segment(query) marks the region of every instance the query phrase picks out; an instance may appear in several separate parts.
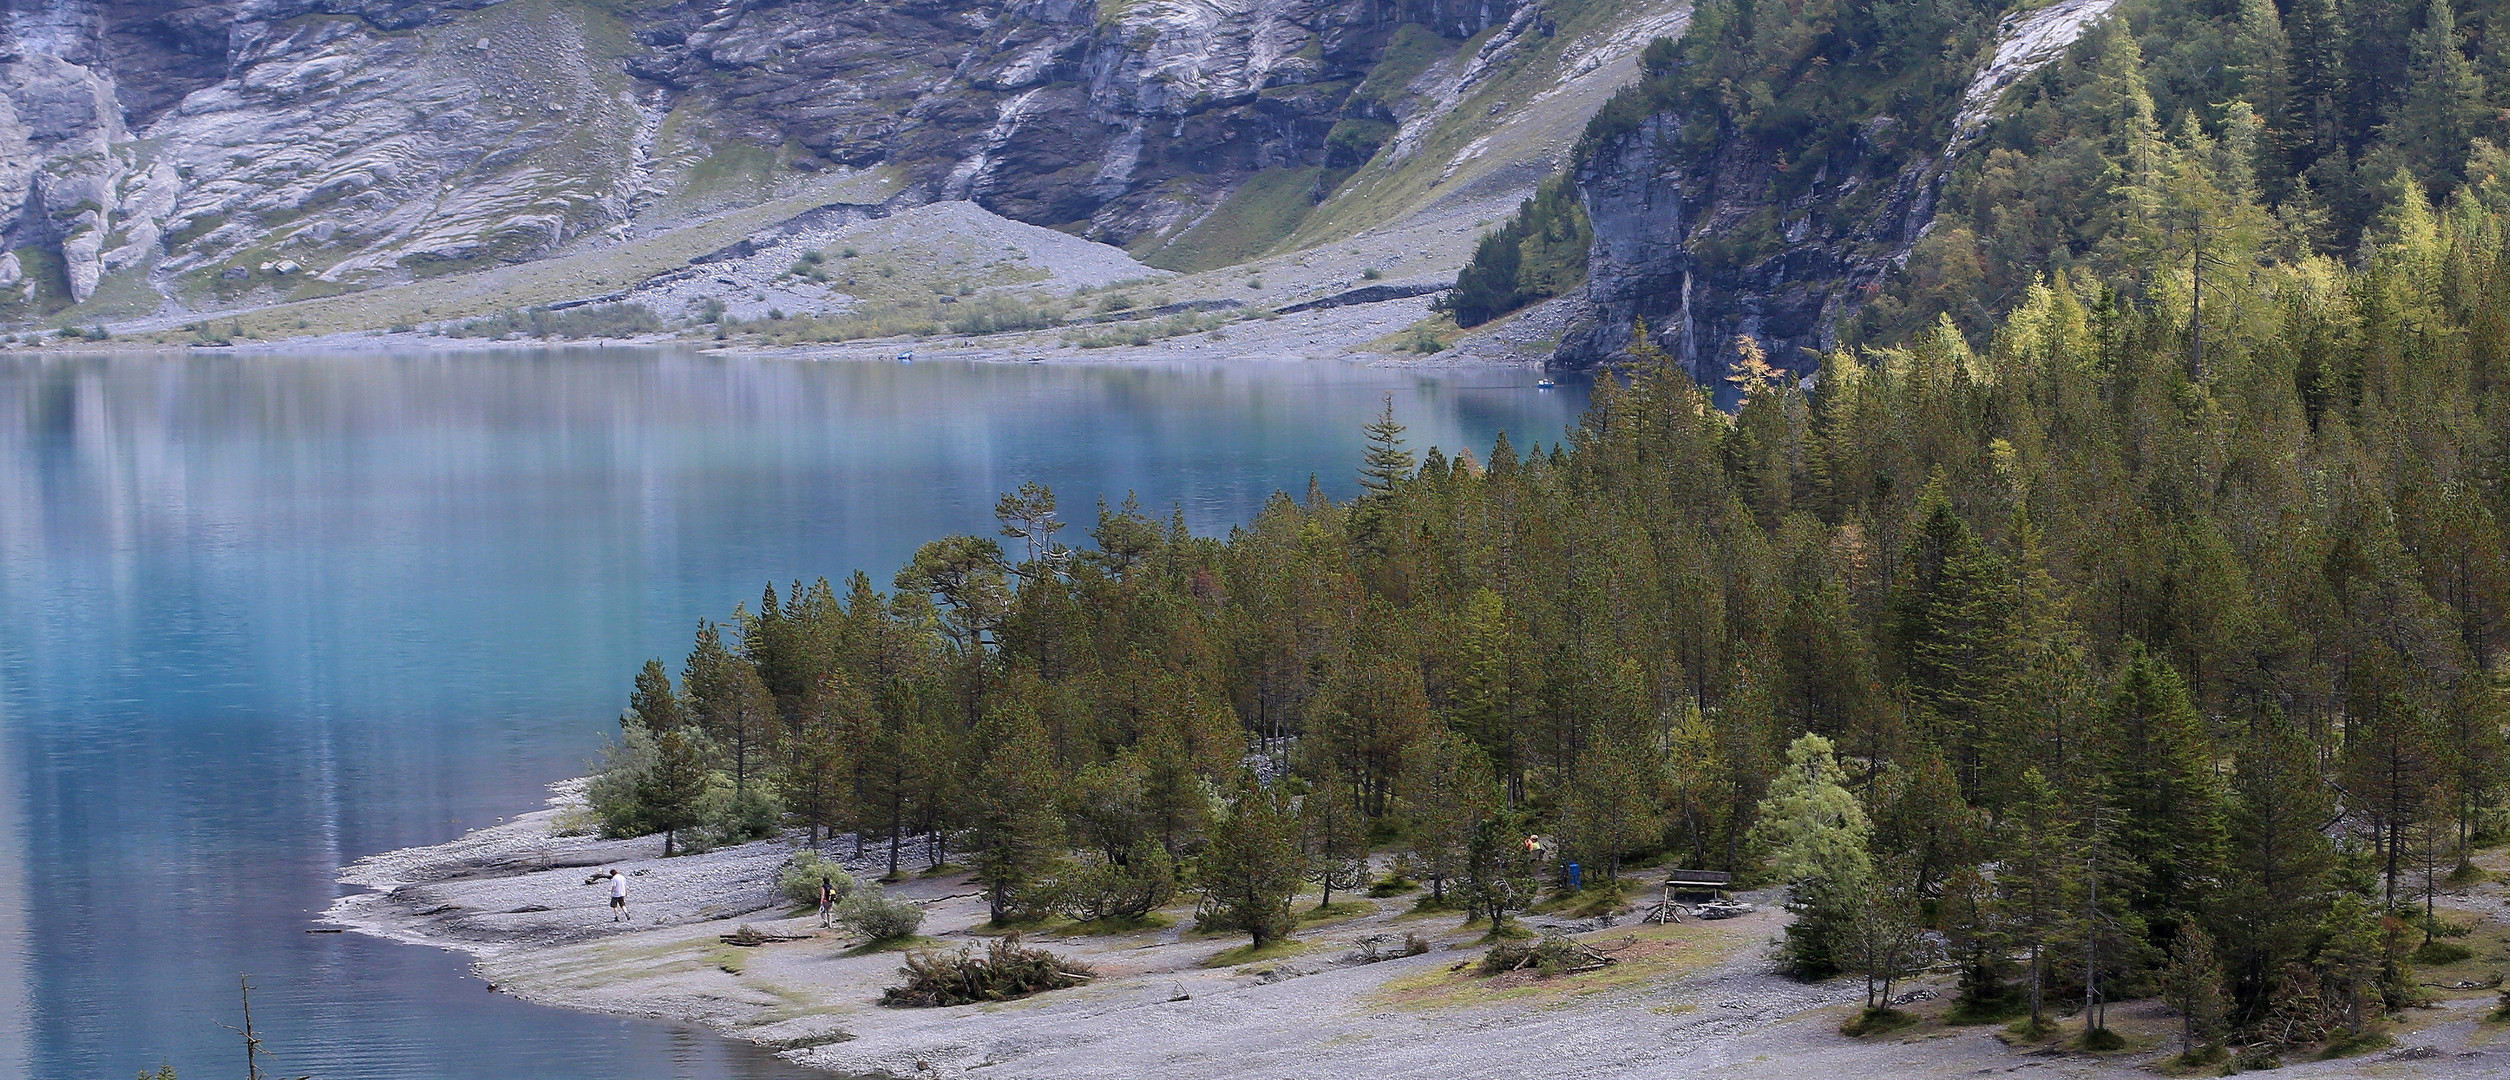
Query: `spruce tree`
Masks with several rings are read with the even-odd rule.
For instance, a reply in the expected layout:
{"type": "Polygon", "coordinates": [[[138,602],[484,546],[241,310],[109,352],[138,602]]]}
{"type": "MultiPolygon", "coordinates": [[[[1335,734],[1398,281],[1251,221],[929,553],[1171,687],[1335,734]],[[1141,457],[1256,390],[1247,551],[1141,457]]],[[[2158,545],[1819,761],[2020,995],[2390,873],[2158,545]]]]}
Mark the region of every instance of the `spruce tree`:
{"type": "Polygon", "coordinates": [[[2301,728],[2275,709],[2253,722],[2234,756],[2226,884],[2216,918],[2222,931],[2221,947],[2242,1017],[2264,1016],[2282,970],[2306,958],[2328,899],[2328,877],[2335,855],[2324,829],[2336,820],[2333,792],[2319,769],[2316,749],[2301,728]]]}
{"type": "Polygon", "coordinates": [[[1414,455],[1404,445],[1405,426],[1395,420],[1390,391],[1385,397],[1380,415],[1363,427],[1369,441],[1360,472],[1360,485],[1368,495],[1386,495],[1411,476],[1417,464],[1414,455]]]}
{"type": "Polygon", "coordinates": [[[2469,148],[2486,116],[2483,80],[2463,52],[2451,0],[2429,0],[2422,28],[2414,33],[2404,95],[2381,134],[2402,152],[2408,165],[2428,185],[2437,187],[2462,177],[2469,148]]]}
{"type": "Polygon", "coordinates": [[[2225,838],[2225,797],[2216,773],[2214,754],[2203,717],[2198,715],[2177,672],[2138,645],[2131,643],[2127,663],[2099,719],[2102,790],[2106,804],[2116,812],[2113,838],[2124,872],[2133,877],[2132,892],[2123,898],[2145,922],[2173,923],[2201,912],[2220,879],[2225,838]]]}
{"type": "Polygon", "coordinates": [[[1954,769],[1964,797],[1976,799],[1987,784],[1987,752],[2012,703],[2018,661],[2017,592],[2009,565],[1985,547],[1955,511],[1940,477],[1928,486],[1917,507],[1920,519],[1904,561],[1903,578],[1894,592],[1894,631],[1917,717],[1954,769]]]}

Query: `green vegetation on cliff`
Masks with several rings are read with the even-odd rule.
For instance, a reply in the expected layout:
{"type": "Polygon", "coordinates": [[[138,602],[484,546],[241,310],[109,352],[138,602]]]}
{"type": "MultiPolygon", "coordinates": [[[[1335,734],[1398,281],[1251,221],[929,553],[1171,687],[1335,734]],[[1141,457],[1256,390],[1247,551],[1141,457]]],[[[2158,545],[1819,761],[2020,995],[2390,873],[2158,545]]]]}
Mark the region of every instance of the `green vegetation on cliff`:
{"type": "Polygon", "coordinates": [[[1584,283],[1588,248],[1594,242],[1584,211],[1567,176],[1556,176],[1544,182],[1509,222],[1480,241],[1473,259],[1461,273],[1455,288],[1439,302],[1443,309],[1453,313],[1459,326],[1472,327],[1536,301],[1560,295],[1584,283]]]}
{"type": "MultiPolygon", "coordinates": [[[[2510,48],[2502,32],[2510,7],[2496,0],[2237,0],[2189,5],[2127,0],[2056,60],[2008,87],[1976,143],[1954,142],[1952,127],[1997,11],[1977,4],[1790,7],[1731,2],[1702,5],[1682,40],[1651,45],[1640,83],[1624,90],[1590,123],[1572,172],[1658,120],[1675,155],[1706,155],[1738,139],[1769,146],[1778,173],[1756,199],[1840,221],[1872,217],[1882,185],[1823,193],[1809,209],[1793,202],[1850,148],[1879,173],[1922,166],[1949,144],[1963,147],[1928,228],[1873,290],[1845,297],[1844,341],[1904,344],[1949,316],[1973,346],[1983,344],[2034,284],[2058,275],[2113,290],[2128,305],[2197,302],[2208,315],[2241,299],[2230,273],[2253,263],[2290,267],[2323,255],[2359,265],[2372,222],[2402,206],[2409,188],[2436,206],[2465,191],[2487,211],[2510,205],[2510,48]]],[[[1713,273],[1789,251],[1770,214],[1737,213],[1686,238],[1694,264],[1713,273]]],[[[1483,257],[1466,276],[1490,276],[1501,268],[1483,257]]]]}

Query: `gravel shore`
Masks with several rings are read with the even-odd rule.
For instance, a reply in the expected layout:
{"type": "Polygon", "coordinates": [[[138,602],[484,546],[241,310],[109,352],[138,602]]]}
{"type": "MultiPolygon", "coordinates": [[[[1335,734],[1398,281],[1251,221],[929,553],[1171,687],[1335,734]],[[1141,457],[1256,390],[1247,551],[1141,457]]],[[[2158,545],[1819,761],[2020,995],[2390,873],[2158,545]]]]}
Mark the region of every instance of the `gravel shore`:
{"type": "MultiPolygon", "coordinates": [[[[327,923],[394,940],[464,951],[496,989],[550,1005],[695,1022],[780,1050],[795,1061],[850,1076],[1035,1078],[1126,1077],[1499,1077],[1635,1078],[1707,1074],[1747,1078],[1949,1077],[2024,1070],[2065,1077],[2151,1076],[2175,1022],[2149,1002],[2114,1007],[2131,1049],[2103,1056],[2007,1044],[1990,1028],[1923,1024],[1899,1035],[1850,1040],[1836,1029],[1863,997],[1854,980],[1805,985],[1773,973],[1766,952],[1786,918],[1768,903],[1744,918],[1653,927],[1634,915],[1577,923],[1530,917],[1614,953],[1619,964],[1578,976],[1472,975],[1481,947],[1453,914],[1412,915],[1412,896],[1361,902],[1369,909],[1303,925],[1302,952],[1258,963],[1207,966],[1244,938],[1192,934],[1190,902],[1168,910],[1174,925],[1109,935],[1062,923],[1030,931],[1027,942],[1086,960],[1101,973],[1091,985],[1008,1003],[901,1011],[872,1003],[896,979],[897,953],[870,951],[776,896],[772,879],[800,836],[662,860],[660,837],[610,841],[552,831],[581,801],[581,781],[556,785],[550,807],[439,845],[373,855],[342,870],[341,882],[366,890],[343,897],[325,915],[327,923]],[[614,865],[629,875],[631,923],[612,922],[600,878],[614,865]],[[1367,964],[1363,945],[1399,941],[1408,931],[1432,943],[1426,954],[1367,964]],[[737,948],[720,939],[743,926],[794,940],[737,948]]],[[[2446,993],[2398,1026],[2394,1050],[2286,1068],[2300,1076],[2476,1077],[2510,1075],[2503,1025],[2480,1023],[2491,992],[2446,993]]],[[[911,877],[890,891],[924,906],[933,947],[984,946],[985,907],[962,872],[911,877]]],[[[886,847],[837,836],[822,847],[867,880],[886,870],[886,847]]],[[[2499,886],[2485,886],[2452,900],[2496,922],[2502,910],[2499,886]]],[[[1950,990],[1938,979],[1911,984],[1936,996],[1909,1007],[1936,1017],[1950,990]]],[[[909,873],[928,865],[920,844],[901,853],[909,873]]]]}

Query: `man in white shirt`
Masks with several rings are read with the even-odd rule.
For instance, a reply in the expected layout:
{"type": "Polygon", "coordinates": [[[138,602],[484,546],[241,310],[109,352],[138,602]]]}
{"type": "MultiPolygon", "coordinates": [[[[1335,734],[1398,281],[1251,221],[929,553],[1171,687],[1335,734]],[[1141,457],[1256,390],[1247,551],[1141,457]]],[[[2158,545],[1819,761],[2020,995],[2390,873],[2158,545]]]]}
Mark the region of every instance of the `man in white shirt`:
{"type": "Polygon", "coordinates": [[[626,910],[627,886],[625,878],[618,869],[614,868],[609,873],[610,897],[610,905],[613,911],[615,922],[630,919],[626,910]]]}

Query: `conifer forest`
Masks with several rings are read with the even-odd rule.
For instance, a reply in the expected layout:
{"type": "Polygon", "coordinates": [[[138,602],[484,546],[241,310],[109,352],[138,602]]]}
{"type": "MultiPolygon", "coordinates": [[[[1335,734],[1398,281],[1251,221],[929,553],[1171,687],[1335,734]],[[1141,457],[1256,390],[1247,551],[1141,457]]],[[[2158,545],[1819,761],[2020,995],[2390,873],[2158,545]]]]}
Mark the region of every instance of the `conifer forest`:
{"type": "MultiPolygon", "coordinates": [[[[2294,1045],[2343,1040],[2416,997],[2415,964],[2452,948],[2429,900],[2510,833],[2504,686],[2510,455],[2510,9],[2489,0],[2133,3],[2016,91],[2023,104],[1982,133],[1991,148],[1946,180],[1941,217],[1908,263],[1877,284],[1843,347],[1781,358],[1743,336],[1724,386],[1701,386],[1645,328],[1597,381],[1591,409],[1562,442],[1415,447],[1391,407],[1369,430],[1358,498],[1288,491],[1224,537],[1130,502],[1074,511],[1034,484],[1001,498],[999,535],[934,537],[896,574],[791,584],[700,628],[684,663],[646,665],[597,798],[612,828],[718,844],[794,825],[868,845],[971,866],[998,921],[1186,890],[1207,922],[1267,942],[1292,932],[1292,893],[1357,889],[1392,866],[1462,917],[1503,923],[1583,867],[1589,888],[1625,889],[1626,867],[1684,866],[1787,887],[1786,965],[1807,978],[1852,973],[1888,985],[1929,930],[1960,971],[1960,1008],[2029,1021],[2152,995],[2183,1003],[2193,1044],[2294,1045]]],[[[1857,136],[1856,118],[1965,70],[1890,59],[1987,26],[1992,5],[1932,4],[1911,24],[1848,17],[1872,6],[1708,1],[1684,41],[1649,50],[1649,80],[1604,111],[1584,147],[1673,109],[1691,137],[1787,139],[1809,165],[1857,136]]],[[[1572,277],[1551,245],[1536,259],[1486,245],[1477,315],[1548,288],[1514,281],[1518,265],[1572,277]]],[[[1584,236],[1557,184],[1508,237],[1584,236]]]]}

